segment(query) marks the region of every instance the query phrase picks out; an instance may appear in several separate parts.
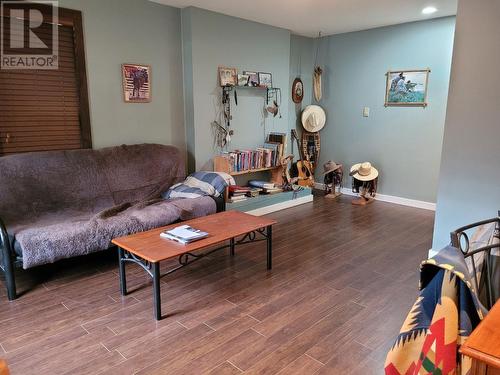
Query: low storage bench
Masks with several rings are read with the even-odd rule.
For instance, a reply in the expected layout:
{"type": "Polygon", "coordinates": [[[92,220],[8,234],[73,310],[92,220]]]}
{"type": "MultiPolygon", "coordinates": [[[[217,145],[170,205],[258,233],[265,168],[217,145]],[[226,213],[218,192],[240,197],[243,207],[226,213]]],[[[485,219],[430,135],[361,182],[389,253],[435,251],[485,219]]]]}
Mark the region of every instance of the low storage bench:
{"type": "Polygon", "coordinates": [[[225,205],[210,196],[180,199],[162,199],[161,195],[171,186],[184,180],[185,176],[184,159],[176,147],[156,144],[136,145],[112,147],[96,150],[82,150],[39,152],[0,157],[0,264],[5,277],[9,301],[16,298],[14,268],[21,266],[26,269],[63,259],[108,249],[113,238],[144,231],[176,222],[212,214],[225,205]]]}

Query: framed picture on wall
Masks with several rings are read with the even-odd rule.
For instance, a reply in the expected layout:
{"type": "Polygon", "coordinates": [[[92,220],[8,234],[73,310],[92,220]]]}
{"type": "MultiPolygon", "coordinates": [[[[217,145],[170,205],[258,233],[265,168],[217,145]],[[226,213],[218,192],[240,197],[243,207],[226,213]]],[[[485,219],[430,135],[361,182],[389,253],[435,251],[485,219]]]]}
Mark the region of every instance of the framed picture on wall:
{"type": "Polygon", "coordinates": [[[218,68],[219,82],[220,86],[236,86],[237,84],[237,72],[236,68],[232,68],[219,66],[218,68]]]}
{"type": "Polygon", "coordinates": [[[259,84],[258,74],[257,72],[249,71],[245,71],[242,73],[249,76],[248,85],[250,86],[257,87],[259,84]]]}
{"type": "Polygon", "coordinates": [[[149,65],[127,64],[122,64],[122,71],[123,93],[125,102],[130,103],[146,103],[151,101],[151,68],[149,65]]]}
{"type": "Polygon", "coordinates": [[[249,86],[249,75],[245,74],[238,74],[238,86],[249,86]]]}
{"type": "Polygon", "coordinates": [[[272,86],[272,74],[270,73],[259,72],[258,75],[259,82],[259,86],[269,88],[273,87],[272,86]]]}
{"type": "Polygon", "coordinates": [[[385,106],[420,106],[425,107],[428,105],[427,100],[427,92],[428,80],[430,69],[422,69],[420,70],[410,70],[388,71],[386,75],[386,85],[385,106]]]}

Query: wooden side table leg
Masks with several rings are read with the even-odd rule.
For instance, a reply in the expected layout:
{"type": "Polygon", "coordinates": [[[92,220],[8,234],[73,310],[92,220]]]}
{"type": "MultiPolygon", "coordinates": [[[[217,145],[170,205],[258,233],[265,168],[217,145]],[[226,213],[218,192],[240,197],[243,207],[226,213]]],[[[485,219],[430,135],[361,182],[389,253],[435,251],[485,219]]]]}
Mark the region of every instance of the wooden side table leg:
{"type": "Polygon", "coordinates": [[[267,239],[267,269],[270,270],[272,269],[272,226],[270,225],[268,226],[267,227],[266,235],[267,239]]]}
{"type": "Polygon", "coordinates": [[[160,283],[160,266],[159,262],[155,262],[157,263],[152,263],[153,277],[153,291],[154,307],[154,311],[155,319],[157,320],[161,320],[162,316],[161,315],[161,306],[160,283]]]}
{"type": "Polygon", "coordinates": [[[123,261],[124,255],[124,250],[120,247],[118,247],[119,274],[120,280],[120,291],[122,296],[125,296],[127,293],[126,278],[125,261],[123,261]]]}

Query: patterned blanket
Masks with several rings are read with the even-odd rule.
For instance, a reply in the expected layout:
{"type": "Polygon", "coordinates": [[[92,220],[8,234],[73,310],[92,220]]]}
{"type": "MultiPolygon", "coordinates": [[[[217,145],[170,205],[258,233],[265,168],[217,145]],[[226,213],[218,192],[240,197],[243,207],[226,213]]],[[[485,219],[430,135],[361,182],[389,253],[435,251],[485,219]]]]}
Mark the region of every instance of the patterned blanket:
{"type": "Polygon", "coordinates": [[[235,183],[234,178],[228,174],[221,172],[213,172],[199,171],[201,172],[196,172],[187,177],[185,181],[176,184],[170,187],[169,190],[162,194],[163,199],[182,198],[194,198],[204,196],[209,196],[218,197],[224,193],[225,189],[228,185],[234,185],[235,183]]]}
{"type": "Polygon", "coordinates": [[[471,364],[470,359],[459,354],[458,349],[487,312],[479,300],[463,256],[456,248],[450,246],[443,249],[434,257],[421,263],[420,293],[405,321],[395,342],[387,356],[385,364],[385,375],[456,374],[466,375],[470,374],[471,364]]]}

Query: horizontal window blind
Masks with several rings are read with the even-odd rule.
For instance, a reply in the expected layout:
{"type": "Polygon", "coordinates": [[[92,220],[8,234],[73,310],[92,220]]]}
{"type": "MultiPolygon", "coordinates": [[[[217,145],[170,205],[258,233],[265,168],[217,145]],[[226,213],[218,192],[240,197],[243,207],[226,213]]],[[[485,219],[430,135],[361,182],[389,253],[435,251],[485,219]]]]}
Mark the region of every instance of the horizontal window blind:
{"type": "MultiPolygon", "coordinates": [[[[81,79],[76,64],[74,27],[70,26],[58,25],[59,38],[58,69],[54,70],[0,70],[0,156],[16,153],[55,150],[67,150],[91,147],[88,143],[91,134],[84,136],[82,132],[81,115],[81,95],[79,83],[81,79]]],[[[38,34],[42,39],[51,37],[49,24],[46,33],[38,34]]],[[[13,38],[22,38],[18,34],[13,38]]]]}

